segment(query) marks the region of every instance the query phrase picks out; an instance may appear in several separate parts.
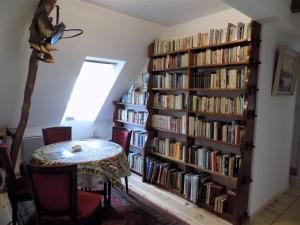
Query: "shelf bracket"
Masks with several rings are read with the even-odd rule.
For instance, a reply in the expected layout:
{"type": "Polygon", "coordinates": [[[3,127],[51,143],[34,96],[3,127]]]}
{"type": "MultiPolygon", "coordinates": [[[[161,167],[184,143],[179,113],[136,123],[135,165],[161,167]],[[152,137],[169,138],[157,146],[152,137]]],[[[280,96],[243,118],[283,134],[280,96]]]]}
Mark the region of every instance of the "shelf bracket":
{"type": "Polygon", "coordinates": [[[246,117],[249,121],[250,119],[254,119],[258,116],[256,115],[254,110],[248,110],[246,114],[246,117]]]}

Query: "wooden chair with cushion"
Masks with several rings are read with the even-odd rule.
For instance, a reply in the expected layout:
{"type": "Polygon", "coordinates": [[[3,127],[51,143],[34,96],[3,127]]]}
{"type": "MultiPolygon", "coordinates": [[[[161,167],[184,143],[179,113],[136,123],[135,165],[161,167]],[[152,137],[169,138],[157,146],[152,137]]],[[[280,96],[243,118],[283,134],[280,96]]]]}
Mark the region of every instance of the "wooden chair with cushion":
{"type": "MultiPolygon", "coordinates": [[[[126,154],[127,156],[129,151],[130,142],[132,131],[129,129],[122,127],[118,127],[114,126],[112,130],[112,139],[111,141],[118,144],[122,146],[126,154]]],[[[98,187],[100,185],[97,185],[89,191],[92,193],[96,193],[99,194],[104,195],[104,201],[107,206],[110,206],[111,198],[111,182],[109,181],[105,183],[104,184],[104,189],[102,189],[98,187]]],[[[127,194],[129,192],[128,187],[128,179],[126,176],[125,179],[126,190],[127,194]]]]}
{"type": "Polygon", "coordinates": [[[33,197],[37,213],[38,221],[38,225],[51,224],[66,224],[75,225],[80,223],[91,224],[91,222],[98,222],[100,214],[101,204],[101,196],[99,195],[77,190],[77,165],[72,165],[57,167],[38,167],[27,164],[25,171],[33,197]]]}
{"type": "Polygon", "coordinates": [[[50,127],[48,128],[42,129],[44,144],[47,145],[63,141],[66,141],[71,140],[72,136],[72,127],[50,127]]]}
{"type": "MultiPolygon", "coordinates": [[[[129,129],[124,127],[120,127],[114,126],[112,130],[112,142],[116,143],[122,146],[124,151],[125,151],[126,155],[128,156],[129,151],[130,141],[132,133],[133,132],[129,129]]],[[[128,194],[128,179],[129,178],[125,177],[126,191],[128,194]]]]}
{"type": "Polygon", "coordinates": [[[12,219],[13,225],[16,225],[17,221],[18,212],[18,208],[17,206],[18,202],[27,201],[32,199],[32,195],[31,195],[27,181],[25,177],[19,177],[17,178],[12,167],[11,161],[7,150],[7,146],[5,143],[1,143],[0,146],[0,161],[3,168],[5,172],[5,185],[7,190],[8,196],[12,209],[12,219]]]}

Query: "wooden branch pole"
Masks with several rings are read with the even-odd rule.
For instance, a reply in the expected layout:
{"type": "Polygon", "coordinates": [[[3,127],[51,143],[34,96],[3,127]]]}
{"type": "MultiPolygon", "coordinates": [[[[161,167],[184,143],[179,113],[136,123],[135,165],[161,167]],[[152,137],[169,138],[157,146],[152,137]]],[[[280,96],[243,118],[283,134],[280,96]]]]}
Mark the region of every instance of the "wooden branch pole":
{"type": "Polygon", "coordinates": [[[25,129],[27,125],[29,114],[30,107],[31,103],[31,98],[33,91],[35,83],[38,68],[38,64],[39,60],[36,56],[37,53],[36,50],[33,50],[30,57],[28,72],[24,95],[21,117],[15,134],[13,137],[13,141],[11,149],[11,154],[12,166],[15,167],[19,151],[22,141],[25,129]]]}

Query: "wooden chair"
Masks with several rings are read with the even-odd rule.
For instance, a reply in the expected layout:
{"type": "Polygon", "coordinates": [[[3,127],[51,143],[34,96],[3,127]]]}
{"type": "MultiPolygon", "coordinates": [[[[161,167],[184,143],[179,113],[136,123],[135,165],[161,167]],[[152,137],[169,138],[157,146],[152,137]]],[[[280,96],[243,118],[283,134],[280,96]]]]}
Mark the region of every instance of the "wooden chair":
{"type": "Polygon", "coordinates": [[[66,141],[71,140],[72,136],[72,127],[50,127],[48,128],[42,129],[44,144],[47,145],[63,141],[66,141]]]}
{"type": "Polygon", "coordinates": [[[9,155],[7,151],[7,146],[5,143],[1,143],[3,144],[0,144],[0,160],[5,172],[5,185],[7,190],[8,196],[12,209],[12,219],[13,225],[16,225],[17,221],[18,212],[18,208],[17,206],[18,202],[32,200],[32,195],[31,195],[27,181],[25,177],[19,177],[17,178],[12,167],[11,161],[9,155]]]}
{"type": "Polygon", "coordinates": [[[90,224],[94,218],[94,222],[99,222],[101,203],[101,196],[99,195],[77,190],[77,165],[72,165],[57,167],[38,167],[27,164],[25,171],[33,197],[33,198],[37,213],[38,225],[51,224],[68,224],[73,225],[85,223],[90,224]]]}
{"type": "MultiPolygon", "coordinates": [[[[129,151],[130,142],[132,131],[126,128],[122,127],[116,127],[114,126],[112,130],[112,142],[116,143],[122,146],[126,154],[127,156],[129,151]]],[[[112,182],[108,181],[107,182],[102,185],[104,185],[104,189],[100,189],[97,184],[93,189],[87,190],[92,193],[96,193],[102,195],[104,195],[104,202],[106,206],[110,206],[111,198],[111,183],[112,182]]],[[[126,176],[125,179],[126,190],[127,194],[129,192],[128,187],[128,179],[126,176]]]]}
{"type": "MultiPolygon", "coordinates": [[[[112,142],[116,143],[122,146],[124,151],[125,151],[126,155],[128,156],[129,151],[130,141],[132,133],[133,132],[129,129],[124,127],[120,127],[114,126],[112,130],[112,142]]],[[[126,175],[125,179],[126,189],[127,194],[128,192],[128,179],[126,175]]]]}

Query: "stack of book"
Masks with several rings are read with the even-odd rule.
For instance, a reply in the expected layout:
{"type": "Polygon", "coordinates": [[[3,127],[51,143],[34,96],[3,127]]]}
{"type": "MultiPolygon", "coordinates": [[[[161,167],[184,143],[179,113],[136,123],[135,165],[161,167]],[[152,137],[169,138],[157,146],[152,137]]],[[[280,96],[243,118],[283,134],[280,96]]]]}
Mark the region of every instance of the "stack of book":
{"type": "Polygon", "coordinates": [[[153,59],[153,70],[158,70],[175,68],[186,67],[189,65],[188,54],[188,53],[184,54],[179,54],[172,56],[174,55],[168,55],[165,57],[157,58],[153,59]]]}
{"type": "Polygon", "coordinates": [[[131,92],[125,93],[122,97],[121,102],[123,103],[132,104],[141,105],[145,105],[147,104],[147,100],[149,96],[149,93],[144,91],[133,91],[131,92]]]}
{"type": "Polygon", "coordinates": [[[238,121],[223,122],[219,121],[207,121],[200,117],[196,117],[190,116],[189,119],[189,132],[188,132],[190,136],[201,137],[214,140],[216,141],[220,141],[225,142],[230,144],[239,145],[241,142],[241,138],[244,136],[245,132],[244,126],[240,125],[238,121]]]}
{"type": "Polygon", "coordinates": [[[164,75],[159,75],[161,74],[155,75],[153,75],[154,79],[153,80],[153,88],[170,89],[187,89],[188,87],[188,75],[183,73],[167,73],[164,75]]]}
{"type": "Polygon", "coordinates": [[[249,40],[251,37],[251,27],[249,23],[245,24],[240,22],[235,25],[231,23],[228,23],[227,27],[222,29],[211,29],[205,33],[199,33],[195,35],[184,38],[173,40],[156,40],[154,46],[154,54],[163,54],[175,51],[185,50],[191,48],[195,48],[204,46],[209,45],[219,44],[229,42],[241,40],[249,40]]]}
{"type": "Polygon", "coordinates": [[[129,109],[118,109],[118,120],[122,121],[127,122],[133,123],[141,125],[145,125],[147,120],[148,114],[148,112],[140,111],[136,111],[129,109]]]}
{"type": "Polygon", "coordinates": [[[158,93],[157,92],[154,96],[153,105],[155,107],[161,108],[168,109],[180,110],[187,109],[188,97],[188,95],[182,93],[177,95],[170,95],[158,93]]]}
{"type": "Polygon", "coordinates": [[[244,98],[243,96],[237,97],[227,98],[229,97],[210,97],[193,95],[191,96],[190,97],[190,110],[194,112],[203,112],[214,113],[227,114],[242,115],[244,110],[244,98]]]}
{"type": "Polygon", "coordinates": [[[193,64],[191,65],[198,66],[210,65],[231,63],[246,62],[248,59],[248,46],[240,47],[242,46],[236,46],[238,47],[229,48],[225,49],[225,48],[214,50],[208,49],[204,52],[195,53],[193,56],[193,64]]]}
{"type": "Polygon", "coordinates": [[[148,133],[144,131],[136,130],[132,132],[131,140],[130,143],[131,145],[141,147],[139,148],[144,148],[146,142],[148,137],[148,133]]]}
{"type": "Polygon", "coordinates": [[[175,117],[163,115],[153,114],[151,120],[151,124],[153,128],[155,128],[162,129],[179,133],[184,134],[186,134],[186,115],[184,115],[181,117],[175,117]]]}
{"type": "Polygon", "coordinates": [[[143,156],[139,153],[130,152],[128,155],[128,161],[130,168],[131,168],[135,171],[141,174],[142,174],[143,168],[143,156]]]}
{"type": "Polygon", "coordinates": [[[168,163],[164,163],[152,158],[148,157],[146,159],[146,180],[155,184],[157,184],[164,187],[168,189],[174,189],[181,193],[183,192],[183,179],[184,175],[183,171],[178,168],[172,164],[168,163]]]}
{"type": "Polygon", "coordinates": [[[210,70],[198,70],[198,71],[191,74],[191,84],[192,88],[221,89],[232,89],[243,88],[244,86],[246,74],[246,69],[228,69],[224,68],[222,69],[208,71],[210,70]]]}
{"type": "Polygon", "coordinates": [[[212,171],[221,173],[224,175],[228,176],[237,177],[238,175],[242,159],[240,155],[230,154],[221,154],[221,152],[216,150],[214,150],[208,147],[204,147],[196,145],[192,145],[188,150],[188,153],[187,162],[191,164],[196,165],[200,168],[207,169],[212,171]]]}
{"type": "Polygon", "coordinates": [[[175,159],[185,161],[186,156],[185,155],[185,146],[184,142],[171,140],[167,138],[168,139],[163,139],[156,137],[157,138],[153,138],[151,143],[152,151],[166,156],[171,157],[175,159]]]}

